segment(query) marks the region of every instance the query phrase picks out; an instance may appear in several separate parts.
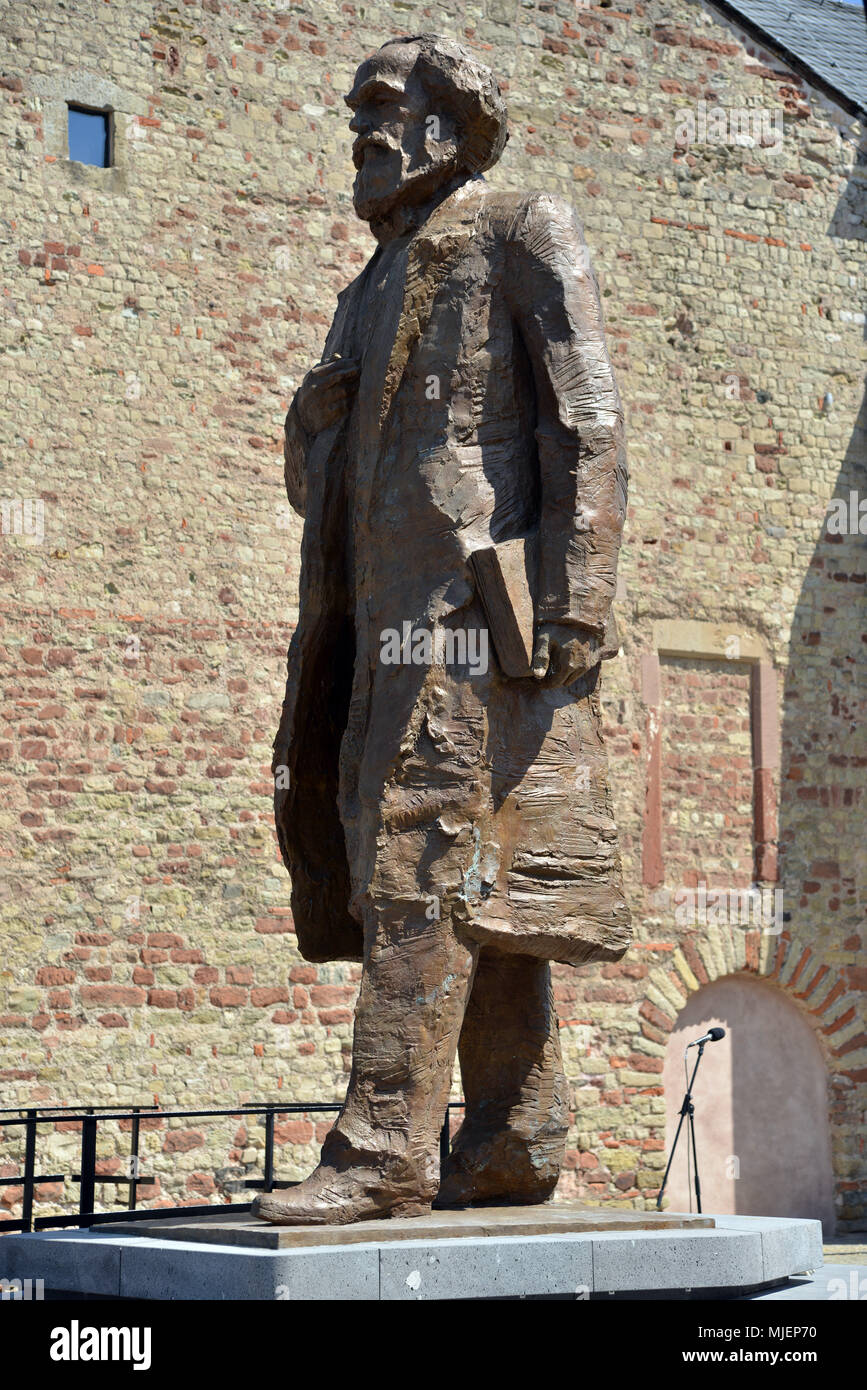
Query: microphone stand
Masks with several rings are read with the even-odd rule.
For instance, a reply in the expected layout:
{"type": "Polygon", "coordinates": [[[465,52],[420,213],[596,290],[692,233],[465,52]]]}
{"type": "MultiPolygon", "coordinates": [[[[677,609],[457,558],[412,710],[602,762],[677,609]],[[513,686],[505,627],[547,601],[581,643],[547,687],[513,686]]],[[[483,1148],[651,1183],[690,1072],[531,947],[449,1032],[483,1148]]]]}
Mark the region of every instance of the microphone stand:
{"type": "Polygon", "coordinates": [[[656,1203],[656,1210],[661,1211],[662,1201],[684,1120],[687,1122],[692,1151],[694,1172],[694,1184],[698,1214],[702,1213],[700,1185],[697,1158],[694,1118],[694,1106],[691,1093],[706,1043],[703,1041],[698,1044],[698,1054],[692,1075],[689,1079],[683,1102],[679,1113],[680,1117],[670,1155],[656,1203]]]}

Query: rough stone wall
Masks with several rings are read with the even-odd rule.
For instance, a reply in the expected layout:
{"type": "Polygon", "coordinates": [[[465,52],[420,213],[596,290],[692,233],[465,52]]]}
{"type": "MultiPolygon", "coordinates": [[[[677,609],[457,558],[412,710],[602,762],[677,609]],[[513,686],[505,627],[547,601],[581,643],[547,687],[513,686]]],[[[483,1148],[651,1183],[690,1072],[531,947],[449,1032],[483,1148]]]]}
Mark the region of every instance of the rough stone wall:
{"type": "MultiPolygon", "coordinates": [[[[556,973],[575,1116],[562,1192],[644,1206],[652,1200],[664,1159],[664,1042],[688,996],[705,980],[744,970],[777,980],[812,1018],[827,1058],[839,1219],[862,1218],[865,1163],[858,1131],[867,1067],[862,999],[863,857],[864,703],[863,536],[826,534],[826,503],[865,485],[863,382],[865,190],[861,126],[698,0],[655,0],[618,9],[518,0],[436,5],[196,3],[11,0],[0,17],[1,264],[0,425],[2,730],[0,734],[0,1102],[194,1105],[341,1098],[348,1066],[356,969],[300,962],[272,830],[268,766],[297,599],[299,527],[282,494],[281,424],[291,393],[321,348],[338,291],[364,264],[372,242],[353,216],[344,93],[358,59],[392,34],[437,28],[474,46],[505,81],[512,135],[494,185],[557,190],[579,206],[601,284],[608,337],[628,415],[632,486],[618,610],[624,651],[604,680],[612,779],[638,941],[621,965],[556,973]],[[672,916],[670,891],[733,864],[743,884],[745,777],[702,776],[700,764],[734,751],[715,734],[720,692],[713,679],[677,687],[702,833],[668,854],[664,883],[644,884],[641,858],[649,731],[639,669],[659,619],[726,624],[760,643],[778,672],[783,764],[776,785],[786,922],[780,935],[719,926],[682,929],[672,916]],[[683,143],[679,110],[701,104],[781,115],[781,144],[683,143]],[[114,108],[115,169],[93,170],[65,158],[65,102],[114,108]]],[[[157,1200],[197,1200],[261,1160],[262,1132],[251,1121],[148,1126],[145,1167],[162,1181],[157,1200]]],[[[292,1117],[278,1129],[280,1175],[301,1177],[314,1161],[324,1119],[292,1117]]],[[[74,1162],[78,1134],[60,1125],[40,1142],[40,1166],[74,1162]]],[[[743,730],[746,667],[719,660],[739,717],[736,757],[748,757],[743,730]]],[[[99,1145],[106,1172],[118,1171],[128,1136],[117,1126],[99,1145]]],[[[0,1175],[17,1172],[20,1139],[4,1131],[0,1175]]],[[[72,1186],[43,1192],[42,1212],[72,1199],[72,1186]]],[[[0,1208],[17,1216],[20,1190],[3,1187],[0,1208]]],[[[662,761],[667,818],[680,812],[662,761]]]]}

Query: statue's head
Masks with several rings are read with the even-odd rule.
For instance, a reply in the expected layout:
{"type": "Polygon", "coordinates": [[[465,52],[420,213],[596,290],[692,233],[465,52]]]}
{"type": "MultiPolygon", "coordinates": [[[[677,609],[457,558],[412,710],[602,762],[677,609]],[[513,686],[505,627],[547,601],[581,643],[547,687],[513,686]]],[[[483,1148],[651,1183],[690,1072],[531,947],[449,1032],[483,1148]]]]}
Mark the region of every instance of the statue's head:
{"type": "Polygon", "coordinates": [[[357,136],[352,149],[356,173],[353,196],[357,216],[373,224],[386,220],[398,205],[419,205],[428,201],[445,184],[458,184],[492,166],[501,155],[507,139],[506,107],[493,74],[460,44],[433,34],[389,41],[359,67],[346,101],[353,112],[350,128],[357,136]]]}

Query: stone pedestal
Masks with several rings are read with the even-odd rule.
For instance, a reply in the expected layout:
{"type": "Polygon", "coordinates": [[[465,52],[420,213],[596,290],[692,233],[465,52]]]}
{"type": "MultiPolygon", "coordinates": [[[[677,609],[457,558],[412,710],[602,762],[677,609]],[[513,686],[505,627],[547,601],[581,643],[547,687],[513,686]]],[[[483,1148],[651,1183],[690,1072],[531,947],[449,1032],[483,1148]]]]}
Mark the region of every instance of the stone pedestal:
{"type": "Polygon", "coordinates": [[[822,1265],[821,1223],[809,1220],[615,1211],[546,1204],[536,1207],[433,1212],[428,1218],[370,1221],[347,1227],[274,1227],[254,1220],[246,1213],[151,1219],[80,1230],[6,1236],[0,1239],[0,1278],[43,1279],[48,1294],[71,1293],[99,1298],[226,1300],[381,1300],[535,1298],[637,1298],[741,1297],[773,1286],[822,1265]]]}

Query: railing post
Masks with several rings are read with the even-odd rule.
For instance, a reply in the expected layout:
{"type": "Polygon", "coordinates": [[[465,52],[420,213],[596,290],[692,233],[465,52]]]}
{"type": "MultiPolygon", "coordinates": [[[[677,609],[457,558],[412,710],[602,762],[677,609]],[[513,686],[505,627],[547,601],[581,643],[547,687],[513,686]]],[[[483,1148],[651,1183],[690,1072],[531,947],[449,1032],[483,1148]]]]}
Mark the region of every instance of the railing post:
{"type": "Polygon", "coordinates": [[[85,1219],[94,1213],[97,1122],[97,1115],[87,1114],[82,1122],[81,1171],[79,1206],[79,1215],[80,1225],[88,1227],[91,1223],[85,1219]]]}
{"type": "Polygon", "coordinates": [[[265,1144],[264,1167],[264,1192],[270,1192],[273,1186],[274,1150],[274,1137],[275,1115],[274,1110],[270,1107],[266,1110],[265,1119],[265,1144]]]}
{"type": "Polygon", "coordinates": [[[140,1108],[134,1105],[133,1109],[134,1113],[131,1126],[131,1154],[130,1158],[131,1172],[131,1179],[129,1193],[130,1209],[135,1211],[137,1196],[139,1157],[140,1108]]]}
{"type": "Polygon", "coordinates": [[[22,1213],[25,1231],[32,1231],[37,1128],[36,1123],[38,1113],[36,1109],[27,1109],[27,1122],[25,1132],[24,1185],[22,1213]]]}

